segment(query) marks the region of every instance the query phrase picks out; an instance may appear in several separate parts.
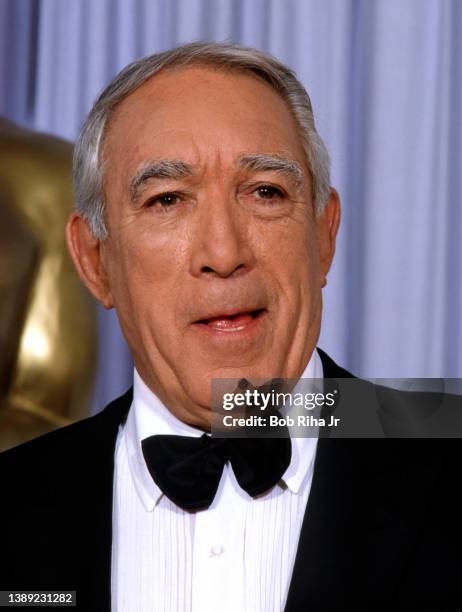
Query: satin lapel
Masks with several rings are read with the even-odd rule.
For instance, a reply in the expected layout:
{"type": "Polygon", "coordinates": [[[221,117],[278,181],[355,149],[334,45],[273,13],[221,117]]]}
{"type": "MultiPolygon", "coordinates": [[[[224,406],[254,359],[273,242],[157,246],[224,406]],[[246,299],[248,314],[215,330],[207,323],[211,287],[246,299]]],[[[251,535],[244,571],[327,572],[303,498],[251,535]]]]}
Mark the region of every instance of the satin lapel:
{"type": "Polygon", "coordinates": [[[322,364],[323,368],[323,372],[324,378],[330,379],[333,378],[355,378],[350,372],[339,366],[321,349],[317,348],[317,351],[321,359],[322,364]]]}
{"type": "Polygon", "coordinates": [[[132,389],[110,404],[94,418],[95,424],[85,452],[85,463],[81,472],[85,475],[85,481],[77,482],[74,490],[79,494],[84,493],[84,501],[75,500],[77,511],[75,520],[83,526],[81,533],[84,541],[79,543],[80,554],[87,559],[87,570],[81,571],[81,597],[77,593],[79,607],[85,610],[99,612],[109,612],[111,608],[111,568],[114,461],[115,445],[120,424],[124,422],[132,401],[132,389]]]}
{"type": "MultiPolygon", "coordinates": [[[[400,580],[409,564],[422,528],[428,501],[440,466],[422,440],[362,439],[319,439],[312,485],[303,523],[285,612],[304,610],[337,610],[350,604],[357,608],[361,604],[379,607],[387,601],[392,601],[400,580]]],[[[321,354],[325,376],[352,377],[349,373],[326,361],[325,354],[321,354]]]]}

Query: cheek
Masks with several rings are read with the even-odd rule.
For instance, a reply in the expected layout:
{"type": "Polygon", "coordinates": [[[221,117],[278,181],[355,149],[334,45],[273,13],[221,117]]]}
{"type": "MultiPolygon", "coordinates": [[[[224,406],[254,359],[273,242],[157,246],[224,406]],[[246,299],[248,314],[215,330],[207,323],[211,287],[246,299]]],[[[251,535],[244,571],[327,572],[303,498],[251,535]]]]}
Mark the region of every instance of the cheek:
{"type": "Polygon", "coordinates": [[[142,232],[125,232],[121,239],[116,242],[108,259],[110,262],[109,279],[118,309],[129,310],[145,317],[148,313],[150,318],[167,317],[175,302],[176,294],[184,259],[184,246],[181,241],[157,235],[153,232],[144,231],[142,232]]]}
{"type": "Polygon", "coordinates": [[[284,226],[274,227],[266,232],[261,232],[259,242],[260,258],[262,262],[266,262],[267,271],[278,283],[282,292],[293,296],[307,293],[308,288],[312,286],[318,276],[319,264],[319,258],[316,239],[312,225],[305,220],[288,223],[284,226]]]}

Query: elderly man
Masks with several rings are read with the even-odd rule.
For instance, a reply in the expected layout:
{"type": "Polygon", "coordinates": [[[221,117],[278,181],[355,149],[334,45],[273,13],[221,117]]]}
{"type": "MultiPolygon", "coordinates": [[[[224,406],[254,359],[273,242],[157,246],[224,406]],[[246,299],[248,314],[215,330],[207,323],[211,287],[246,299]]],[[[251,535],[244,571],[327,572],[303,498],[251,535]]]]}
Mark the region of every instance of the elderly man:
{"type": "Polygon", "coordinates": [[[437,457],[428,456],[429,447],[404,441],[340,440],[307,438],[248,440],[226,454],[210,435],[212,379],[326,378],[351,376],[316,348],[320,330],[323,286],[332,260],[340,215],[338,194],[329,187],[328,155],[316,131],[309,97],[290,70],[263,52],[227,44],[192,44],[139,60],[121,72],[102,93],[85,122],[75,150],[76,209],[67,228],[69,250],[83,282],[106,308],[115,308],[135,363],[134,388],[98,415],[5,454],[0,461],[3,484],[1,589],[77,590],[77,604],[82,610],[136,612],[155,610],[330,610],[352,605],[374,609],[460,603],[460,530],[451,534],[459,509],[451,495],[449,454],[439,444],[437,457]]]}

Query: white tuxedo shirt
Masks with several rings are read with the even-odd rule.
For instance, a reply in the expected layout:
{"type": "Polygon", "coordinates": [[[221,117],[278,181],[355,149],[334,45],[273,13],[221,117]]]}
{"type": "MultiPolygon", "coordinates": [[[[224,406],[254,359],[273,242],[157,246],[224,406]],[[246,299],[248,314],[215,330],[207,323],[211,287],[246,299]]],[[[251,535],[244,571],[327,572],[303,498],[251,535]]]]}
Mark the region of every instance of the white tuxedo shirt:
{"type": "MultiPolygon", "coordinates": [[[[290,464],[278,485],[265,494],[253,499],[239,487],[229,463],[225,466],[215,499],[208,509],[195,512],[184,511],[166,497],[151,478],[142,454],[141,441],[150,435],[165,434],[200,436],[204,433],[179,421],[148,388],[135,370],[133,402],[126,423],[119,431],[115,457],[112,566],[112,608],[114,612],[244,612],[266,612],[283,610],[287,596],[302,522],[311,486],[317,443],[317,438],[292,438],[292,456],[290,464]]],[[[318,354],[315,350],[301,378],[323,378],[322,365],[318,354]]]]}

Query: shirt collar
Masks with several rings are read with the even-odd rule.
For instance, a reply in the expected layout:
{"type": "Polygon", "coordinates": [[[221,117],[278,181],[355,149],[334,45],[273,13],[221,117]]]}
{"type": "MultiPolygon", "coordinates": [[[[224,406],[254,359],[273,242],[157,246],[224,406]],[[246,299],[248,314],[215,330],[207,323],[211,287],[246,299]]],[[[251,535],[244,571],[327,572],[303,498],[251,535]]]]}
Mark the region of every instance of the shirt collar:
{"type": "Polygon", "coordinates": [[[155,394],[148,388],[135,368],[134,372],[133,401],[128,415],[124,432],[128,454],[128,461],[137,492],[147,510],[151,511],[159,500],[163,493],[151,477],[142,452],[141,441],[152,435],[176,435],[200,437],[203,432],[188,425],[180,420],[170,412],[155,394]]]}
{"type": "MultiPolygon", "coordinates": [[[[181,421],[170,412],[153,392],[149,389],[135,369],[134,373],[133,400],[122,435],[126,445],[129,467],[138,494],[146,510],[151,512],[163,494],[161,490],[153,480],[146,465],[143,455],[141,445],[142,440],[153,435],[177,435],[199,437],[203,435],[203,431],[190,426],[181,421]]],[[[313,469],[317,443],[317,438],[302,438],[292,437],[292,459],[282,479],[287,487],[294,493],[298,493],[305,479],[309,477],[313,469]]],[[[323,378],[323,370],[321,361],[316,349],[300,378],[323,378]]]]}

